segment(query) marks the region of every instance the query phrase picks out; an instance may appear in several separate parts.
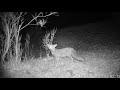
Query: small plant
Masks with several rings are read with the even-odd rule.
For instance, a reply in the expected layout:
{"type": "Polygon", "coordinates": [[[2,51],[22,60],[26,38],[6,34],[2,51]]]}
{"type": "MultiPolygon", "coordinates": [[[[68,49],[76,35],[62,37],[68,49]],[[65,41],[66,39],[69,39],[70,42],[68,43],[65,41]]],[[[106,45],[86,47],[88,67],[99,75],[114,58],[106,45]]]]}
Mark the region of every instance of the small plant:
{"type": "Polygon", "coordinates": [[[50,52],[48,51],[54,49],[57,45],[58,44],[53,45],[52,43],[54,38],[54,36],[57,30],[53,29],[52,31],[48,33],[47,31],[45,35],[43,38],[43,46],[46,50],[47,56],[49,57],[50,52]]]}

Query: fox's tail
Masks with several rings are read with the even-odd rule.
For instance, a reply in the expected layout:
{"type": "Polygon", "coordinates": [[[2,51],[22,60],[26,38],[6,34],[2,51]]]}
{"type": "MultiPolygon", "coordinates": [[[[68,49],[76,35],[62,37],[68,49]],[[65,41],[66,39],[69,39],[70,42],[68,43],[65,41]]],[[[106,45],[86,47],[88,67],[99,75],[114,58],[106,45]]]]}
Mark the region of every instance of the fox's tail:
{"type": "Polygon", "coordinates": [[[78,54],[75,50],[73,50],[72,55],[73,58],[79,61],[80,61],[84,62],[85,60],[85,58],[79,55],[78,54]]]}

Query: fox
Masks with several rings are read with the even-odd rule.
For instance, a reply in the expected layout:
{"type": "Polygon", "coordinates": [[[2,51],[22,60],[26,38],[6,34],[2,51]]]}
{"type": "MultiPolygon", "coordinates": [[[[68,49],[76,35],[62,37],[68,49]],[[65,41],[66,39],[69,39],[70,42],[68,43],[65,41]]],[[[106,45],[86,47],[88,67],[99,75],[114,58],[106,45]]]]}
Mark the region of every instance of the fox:
{"type": "Polygon", "coordinates": [[[61,58],[67,57],[73,60],[74,59],[84,62],[82,61],[85,61],[85,57],[84,59],[83,57],[78,55],[77,53],[73,48],[69,47],[64,48],[60,49],[56,49],[57,44],[51,45],[48,44],[48,48],[50,49],[52,55],[58,59],[61,58]]]}
{"type": "MultiPolygon", "coordinates": [[[[43,39],[43,45],[46,50],[48,50],[49,49],[52,55],[53,56],[58,59],[62,58],[67,57],[73,60],[74,59],[81,61],[85,61],[85,59],[77,54],[77,53],[73,48],[69,47],[64,48],[60,49],[56,49],[57,45],[58,44],[52,44],[52,42],[54,38],[54,36],[56,32],[56,30],[53,30],[49,33],[45,34],[45,35],[43,39]]],[[[49,56],[49,52],[48,55],[46,56],[49,56]]]]}

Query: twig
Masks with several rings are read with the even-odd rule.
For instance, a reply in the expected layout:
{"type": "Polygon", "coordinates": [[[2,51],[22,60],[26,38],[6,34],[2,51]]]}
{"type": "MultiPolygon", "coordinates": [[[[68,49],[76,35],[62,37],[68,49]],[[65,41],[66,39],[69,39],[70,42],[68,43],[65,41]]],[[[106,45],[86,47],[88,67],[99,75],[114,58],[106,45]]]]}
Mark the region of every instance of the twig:
{"type": "Polygon", "coordinates": [[[52,12],[49,14],[44,16],[42,13],[43,12],[40,12],[37,16],[33,16],[33,19],[24,26],[21,28],[19,29],[21,30],[27,26],[32,22],[38,18],[38,17],[47,17],[58,13],[56,12],[52,12]],[[40,16],[41,14],[43,15],[41,16],[40,16]]]}

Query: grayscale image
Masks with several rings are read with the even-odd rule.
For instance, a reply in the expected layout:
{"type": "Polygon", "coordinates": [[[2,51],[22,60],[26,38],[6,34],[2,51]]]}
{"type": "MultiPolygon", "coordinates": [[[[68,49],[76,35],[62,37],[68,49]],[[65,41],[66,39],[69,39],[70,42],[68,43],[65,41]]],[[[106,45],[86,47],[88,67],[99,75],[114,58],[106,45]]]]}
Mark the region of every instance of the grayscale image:
{"type": "Polygon", "coordinates": [[[74,12],[0,12],[0,78],[119,78],[120,72],[120,31],[120,13],[118,12],[79,12],[74,12]]]}

